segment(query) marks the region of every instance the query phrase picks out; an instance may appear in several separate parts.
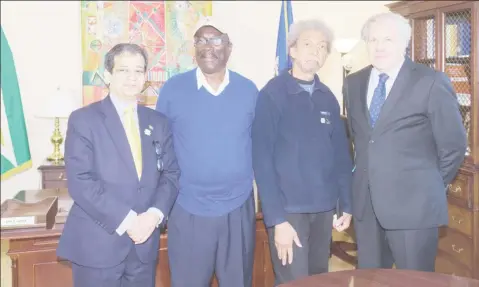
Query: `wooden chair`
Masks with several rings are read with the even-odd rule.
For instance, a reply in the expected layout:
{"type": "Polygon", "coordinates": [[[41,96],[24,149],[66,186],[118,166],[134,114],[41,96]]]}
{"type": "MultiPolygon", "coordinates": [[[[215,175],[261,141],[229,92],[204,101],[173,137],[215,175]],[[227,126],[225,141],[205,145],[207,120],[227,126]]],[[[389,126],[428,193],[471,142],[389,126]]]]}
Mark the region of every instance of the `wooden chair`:
{"type": "MultiPolygon", "coordinates": [[[[356,251],[357,251],[357,244],[353,242],[339,241],[337,241],[331,240],[330,256],[334,255],[340,259],[354,266],[355,267],[357,267],[357,256],[352,255],[347,252],[356,251]]],[[[355,237],[353,223],[351,223],[350,227],[345,231],[351,238],[355,239],[355,237]]]]}

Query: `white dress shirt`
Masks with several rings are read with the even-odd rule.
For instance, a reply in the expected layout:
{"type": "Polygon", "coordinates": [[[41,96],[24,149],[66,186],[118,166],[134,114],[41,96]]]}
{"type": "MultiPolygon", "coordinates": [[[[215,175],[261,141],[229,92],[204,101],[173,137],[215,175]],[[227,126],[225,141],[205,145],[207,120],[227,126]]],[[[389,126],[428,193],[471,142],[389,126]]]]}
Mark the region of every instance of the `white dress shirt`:
{"type": "Polygon", "coordinates": [[[229,83],[229,73],[230,73],[228,69],[226,69],[224,78],[222,83],[221,83],[216,91],[211,87],[207,81],[205,76],[199,67],[196,70],[197,86],[198,90],[202,87],[204,87],[208,92],[214,96],[217,96],[223,92],[226,87],[229,83]]]}
{"type": "MultiPolygon", "coordinates": [[[[379,82],[379,76],[382,72],[373,67],[371,71],[370,77],[369,80],[367,96],[367,105],[369,109],[374,94],[374,90],[375,90],[379,82]]],[[[386,73],[389,77],[386,82],[385,84],[386,88],[386,100],[388,96],[395,81],[402,66],[404,62],[404,59],[399,65],[395,67],[390,71],[386,72],[386,73]]]]}
{"type": "MultiPolygon", "coordinates": [[[[126,101],[121,99],[110,93],[110,97],[113,104],[119,116],[123,126],[125,129],[126,123],[126,110],[133,108],[134,120],[139,127],[139,123],[137,109],[137,103],[135,102],[130,103],[126,101]]],[[[121,236],[130,228],[133,223],[133,221],[137,215],[136,211],[130,210],[126,217],[121,223],[116,230],[117,234],[121,236]]],[[[159,216],[159,220],[156,226],[158,227],[164,218],[164,214],[158,209],[154,207],[150,207],[146,212],[154,212],[159,216]]],[[[140,137],[140,134],[137,135],[140,137]]]]}

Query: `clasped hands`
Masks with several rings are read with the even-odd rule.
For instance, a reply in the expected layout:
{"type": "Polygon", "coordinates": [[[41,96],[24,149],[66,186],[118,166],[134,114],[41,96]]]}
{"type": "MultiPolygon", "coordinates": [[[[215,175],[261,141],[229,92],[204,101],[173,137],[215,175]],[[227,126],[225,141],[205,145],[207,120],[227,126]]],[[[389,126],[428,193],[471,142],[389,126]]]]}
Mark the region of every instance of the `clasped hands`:
{"type": "Polygon", "coordinates": [[[159,223],[160,218],[159,215],[148,211],[137,215],[133,220],[131,226],[127,231],[127,233],[132,240],[133,240],[135,244],[141,244],[145,242],[151,235],[159,223]]]}
{"type": "Polygon", "coordinates": [[[338,219],[336,214],[334,214],[333,221],[333,228],[337,230],[339,232],[341,232],[347,229],[350,225],[352,217],[352,215],[344,212],[342,216],[338,219]]]}
{"type": "MultiPolygon", "coordinates": [[[[277,250],[277,254],[278,258],[282,261],[282,265],[291,264],[293,260],[293,241],[300,249],[302,246],[296,231],[290,223],[286,221],[275,226],[274,229],[274,236],[275,246],[277,250]]],[[[351,214],[344,213],[338,220],[335,214],[333,220],[333,228],[340,232],[341,232],[348,228],[350,224],[352,216],[351,214]]]]}

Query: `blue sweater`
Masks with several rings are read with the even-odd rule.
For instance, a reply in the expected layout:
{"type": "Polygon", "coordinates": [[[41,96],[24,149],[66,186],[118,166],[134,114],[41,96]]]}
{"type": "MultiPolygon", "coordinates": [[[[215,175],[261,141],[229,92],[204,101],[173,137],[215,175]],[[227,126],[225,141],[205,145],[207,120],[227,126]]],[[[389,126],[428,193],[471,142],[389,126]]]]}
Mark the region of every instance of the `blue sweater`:
{"type": "Polygon", "coordinates": [[[301,88],[297,81],[286,71],[268,82],[259,94],[252,131],[254,172],[265,222],[268,227],[284,222],[287,213],[313,213],[333,210],[339,197],[343,212],[351,213],[351,197],[352,163],[345,125],[341,119],[339,105],[333,93],[316,76],[312,94],[301,88]]]}
{"type": "Polygon", "coordinates": [[[181,172],[180,181],[180,188],[177,203],[189,212],[193,214],[205,216],[221,216],[241,206],[252,193],[253,176],[252,159],[251,127],[253,119],[258,90],[253,82],[234,72],[230,71],[230,80],[224,91],[218,96],[211,95],[204,87],[197,88],[196,69],[172,77],[162,87],[159,96],[156,109],[167,116],[171,122],[174,146],[181,172]]]}

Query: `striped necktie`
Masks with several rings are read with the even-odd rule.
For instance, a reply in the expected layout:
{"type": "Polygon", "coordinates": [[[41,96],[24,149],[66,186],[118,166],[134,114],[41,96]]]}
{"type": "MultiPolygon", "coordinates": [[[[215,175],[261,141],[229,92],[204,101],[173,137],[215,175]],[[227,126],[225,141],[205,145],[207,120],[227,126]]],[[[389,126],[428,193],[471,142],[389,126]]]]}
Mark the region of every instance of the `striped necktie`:
{"type": "Polygon", "coordinates": [[[377,86],[374,91],[373,97],[371,102],[369,110],[370,114],[371,125],[374,129],[375,124],[379,117],[382,106],[383,106],[386,99],[386,88],[385,83],[388,79],[389,77],[386,73],[381,73],[379,76],[379,81],[377,86]]]}
{"type": "Polygon", "coordinates": [[[135,114],[135,108],[128,108],[125,112],[125,130],[131,150],[135,165],[138,176],[138,178],[141,178],[142,170],[142,156],[141,143],[138,125],[134,118],[135,114]]]}

